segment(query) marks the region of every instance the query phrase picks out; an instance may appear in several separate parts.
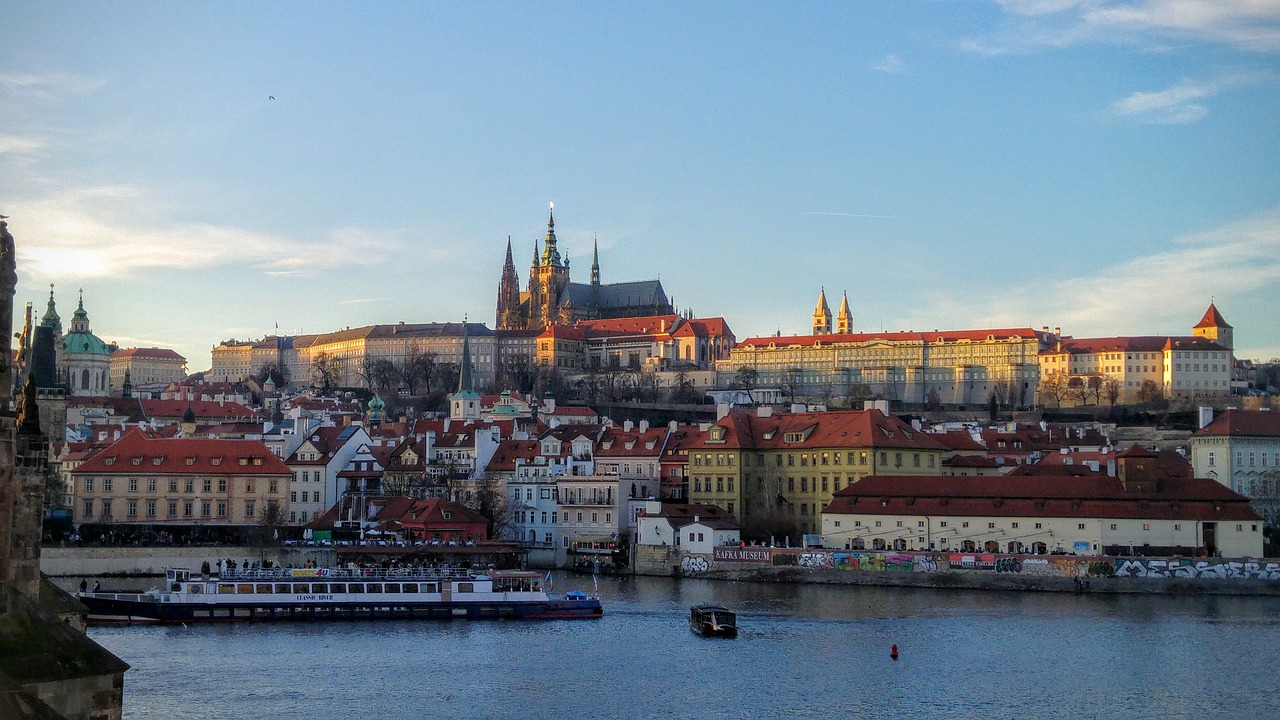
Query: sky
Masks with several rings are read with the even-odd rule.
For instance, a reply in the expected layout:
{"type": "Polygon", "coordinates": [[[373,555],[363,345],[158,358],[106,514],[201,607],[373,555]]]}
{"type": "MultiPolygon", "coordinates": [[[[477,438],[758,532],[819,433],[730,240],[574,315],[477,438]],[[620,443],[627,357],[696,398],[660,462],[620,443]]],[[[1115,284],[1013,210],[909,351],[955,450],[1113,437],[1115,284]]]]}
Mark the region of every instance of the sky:
{"type": "Polygon", "coordinates": [[[821,287],[835,309],[846,291],[857,331],[1056,326],[1072,336],[1188,334],[1212,299],[1235,331],[1236,355],[1263,360],[1280,356],[1280,0],[901,0],[880,2],[508,3],[0,2],[0,203],[20,254],[16,310],[31,301],[39,318],[53,283],[65,327],[81,290],[94,334],[125,347],[173,347],[202,371],[219,341],[397,322],[494,321],[496,293],[508,235],[523,279],[553,201],[557,235],[577,282],[587,282],[593,239],[598,239],[603,282],[659,278],[681,309],[726,318],[737,337],[807,333],[821,287]]]}

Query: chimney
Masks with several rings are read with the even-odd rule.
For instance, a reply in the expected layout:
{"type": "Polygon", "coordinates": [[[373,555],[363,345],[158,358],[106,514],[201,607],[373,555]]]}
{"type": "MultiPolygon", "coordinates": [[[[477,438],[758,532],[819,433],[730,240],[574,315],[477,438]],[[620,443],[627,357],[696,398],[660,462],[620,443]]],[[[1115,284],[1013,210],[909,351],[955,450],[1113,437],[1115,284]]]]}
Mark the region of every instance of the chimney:
{"type": "Polygon", "coordinates": [[[634,426],[632,421],[628,419],[624,421],[623,426],[623,432],[629,433],[633,430],[634,426]]]}
{"type": "Polygon", "coordinates": [[[639,432],[643,433],[648,431],[649,427],[649,422],[646,420],[641,420],[638,424],[638,428],[639,432]]]}
{"type": "Polygon", "coordinates": [[[674,420],[670,420],[668,424],[669,431],[674,432],[678,430],[678,421],[674,420]]]}
{"type": "Polygon", "coordinates": [[[767,418],[772,416],[773,412],[772,406],[766,405],[762,405],[757,407],[757,416],[760,418],[767,418]]]}
{"type": "Polygon", "coordinates": [[[731,405],[724,403],[717,403],[716,410],[716,419],[718,420],[724,418],[729,414],[731,405]]]}
{"type": "Polygon", "coordinates": [[[1198,408],[1199,415],[1198,418],[1198,427],[1203,428],[1212,422],[1214,414],[1214,408],[1206,406],[1202,406],[1198,408]]]}

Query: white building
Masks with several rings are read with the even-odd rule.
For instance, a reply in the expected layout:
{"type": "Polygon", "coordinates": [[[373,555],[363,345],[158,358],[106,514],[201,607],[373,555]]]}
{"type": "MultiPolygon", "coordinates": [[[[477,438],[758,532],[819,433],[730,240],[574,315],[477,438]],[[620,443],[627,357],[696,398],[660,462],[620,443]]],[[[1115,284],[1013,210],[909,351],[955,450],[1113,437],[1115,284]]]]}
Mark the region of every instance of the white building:
{"type": "Polygon", "coordinates": [[[1200,429],[1193,433],[1189,441],[1192,463],[1196,476],[1213,479],[1239,493],[1254,499],[1256,508],[1271,522],[1276,522],[1274,506],[1280,498],[1280,413],[1260,411],[1227,410],[1200,429]]]}

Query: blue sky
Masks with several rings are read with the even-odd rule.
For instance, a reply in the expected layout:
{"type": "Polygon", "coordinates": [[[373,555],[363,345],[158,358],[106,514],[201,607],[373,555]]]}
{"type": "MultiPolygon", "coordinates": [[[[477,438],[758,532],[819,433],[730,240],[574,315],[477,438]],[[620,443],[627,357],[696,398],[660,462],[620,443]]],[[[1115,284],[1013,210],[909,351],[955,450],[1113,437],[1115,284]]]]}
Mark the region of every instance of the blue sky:
{"type": "Polygon", "coordinates": [[[22,3],[0,0],[0,205],[21,252],[17,306],[32,300],[39,315],[53,282],[66,320],[82,287],[94,332],[123,346],[172,346],[203,370],[219,340],[403,321],[493,320],[497,283],[508,234],[522,275],[545,225],[547,201],[556,202],[557,233],[580,281],[587,280],[592,238],[598,236],[604,282],[660,277],[679,306],[728,319],[737,336],[806,332],[820,286],[834,303],[847,290],[858,331],[1057,325],[1071,335],[1188,334],[1212,297],[1235,330],[1238,357],[1280,357],[1280,1],[1138,0],[1042,0],[820,3],[22,3]]]}

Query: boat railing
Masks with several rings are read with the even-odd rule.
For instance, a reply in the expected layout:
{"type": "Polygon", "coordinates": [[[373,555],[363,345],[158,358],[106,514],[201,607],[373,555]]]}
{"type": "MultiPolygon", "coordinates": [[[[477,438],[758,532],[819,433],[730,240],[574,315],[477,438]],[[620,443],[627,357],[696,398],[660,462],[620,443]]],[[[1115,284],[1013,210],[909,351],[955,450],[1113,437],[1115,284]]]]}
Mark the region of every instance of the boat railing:
{"type": "MultiPolygon", "coordinates": [[[[231,580],[297,580],[320,579],[397,579],[417,578],[430,580],[449,579],[469,579],[477,576],[473,570],[466,568],[336,568],[280,568],[237,570],[227,570],[211,575],[210,579],[231,580]]],[[[193,574],[192,579],[198,578],[199,574],[193,574]]]]}
{"type": "Polygon", "coordinates": [[[154,595],[147,593],[120,593],[100,592],[85,592],[84,595],[102,599],[135,602],[156,602],[157,600],[154,595]]]}

